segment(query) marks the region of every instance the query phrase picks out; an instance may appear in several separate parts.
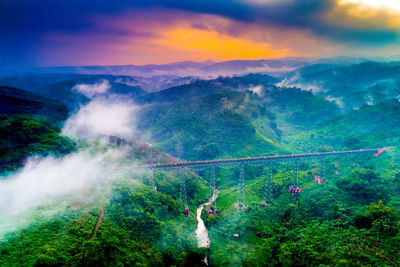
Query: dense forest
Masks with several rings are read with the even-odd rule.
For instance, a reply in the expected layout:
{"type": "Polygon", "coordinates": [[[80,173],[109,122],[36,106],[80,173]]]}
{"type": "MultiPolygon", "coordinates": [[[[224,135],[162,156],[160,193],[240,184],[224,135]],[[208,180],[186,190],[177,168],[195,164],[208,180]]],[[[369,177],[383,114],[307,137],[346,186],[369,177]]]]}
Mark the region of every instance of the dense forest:
{"type": "MultiPolygon", "coordinates": [[[[32,158],[60,160],[85,152],[89,155],[104,155],[106,166],[121,167],[140,164],[273,155],[390,147],[377,158],[373,155],[337,157],[328,157],[321,160],[276,162],[269,165],[244,167],[246,211],[235,208],[240,190],[238,185],[239,167],[215,168],[215,179],[218,196],[215,203],[218,213],[208,215],[205,208],[200,215],[209,231],[210,247],[199,247],[195,232],[197,227],[196,209],[210,198],[211,169],[175,171],[161,170],[154,172],[155,193],[149,172],[131,171],[102,174],[106,180],[99,179],[82,190],[45,201],[29,210],[28,222],[12,231],[6,231],[8,215],[0,210],[0,266],[339,266],[398,266],[400,262],[400,109],[398,64],[371,62],[351,65],[323,64],[308,66],[277,78],[264,74],[253,74],[194,81],[148,94],[138,86],[126,85],[119,79],[104,75],[35,75],[31,73],[25,77],[0,78],[0,101],[7,103],[0,108],[0,183],[12,182],[32,158]],[[69,118],[97,99],[114,101],[121,98],[135,104],[135,136],[124,138],[101,135],[94,137],[68,135],[62,131],[69,118]],[[93,97],[77,91],[75,85],[101,83],[108,79],[110,90],[93,97]],[[184,177],[189,215],[185,217],[181,186],[184,177]],[[307,90],[300,85],[305,83],[321,86],[326,90],[307,90]],[[300,186],[301,193],[293,194],[287,190],[295,182],[300,186]],[[366,79],[359,78],[366,73],[375,73],[366,79]],[[13,91],[11,86],[21,86],[13,91]]],[[[15,220],[19,223],[24,220],[18,215],[15,220]]]]}

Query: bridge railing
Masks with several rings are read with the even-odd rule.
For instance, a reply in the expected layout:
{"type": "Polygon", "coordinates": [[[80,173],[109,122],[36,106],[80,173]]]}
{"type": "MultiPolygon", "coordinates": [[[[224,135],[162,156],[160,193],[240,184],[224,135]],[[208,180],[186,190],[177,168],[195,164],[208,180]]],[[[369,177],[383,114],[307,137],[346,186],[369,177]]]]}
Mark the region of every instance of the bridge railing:
{"type": "Polygon", "coordinates": [[[255,163],[260,162],[260,163],[277,161],[297,159],[302,159],[317,158],[338,156],[355,154],[375,154],[380,152],[378,151],[387,150],[391,148],[378,148],[376,149],[364,149],[356,150],[340,151],[326,152],[308,153],[298,154],[278,155],[258,157],[238,158],[197,161],[175,162],[154,164],[138,165],[127,167],[123,167],[130,169],[134,168],[143,169],[157,169],[182,168],[187,167],[187,168],[204,166],[211,165],[217,166],[220,165],[237,164],[250,162],[255,163]]]}
{"type": "MultiPolygon", "coordinates": [[[[237,158],[198,161],[176,162],[141,165],[137,165],[133,166],[116,168],[115,170],[125,171],[136,170],[146,170],[150,171],[149,185],[154,189],[157,195],[157,187],[154,180],[154,171],[157,169],[166,169],[178,171],[178,176],[180,176],[180,197],[184,205],[184,214],[187,215],[189,214],[186,192],[186,183],[184,175],[179,175],[179,170],[186,168],[194,170],[203,170],[212,167],[210,182],[210,196],[213,195],[215,188],[215,167],[218,166],[226,168],[226,166],[231,167],[240,165],[239,180],[238,186],[239,190],[238,200],[235,206],[237,210],[246,210],[245,199],[245,180],[244,165],[250,165],[254,166],[271,164],[273,162],[280,161],[294,160],[296,165],[295,170],[295,175],[298,175],[298,168],[297,165],[299,160],[306,159],[316,159],[320,158],[325,159],[329,157],[353,155],[374,154],[376,157],[386,150],[391,149],[391,147],[386,148],[366,149],[328,152],[306,153],[300,154],[278,155],[259,157],[237,158]]],[[[269,170],[269,177],[266,183],[266,199],[262,202],[268,206],[272,199],[271,182],[271,174],[269,170]]],[[[289,187],[289,191],[294,195],[298,195],[301,191],[301,190],[298,184],[298,176],[293,179],[293,185],[289,187]]],[[[213,207],[212,211],[216,212],[216,206],[210,198],[209,204],[213,207]]]]}

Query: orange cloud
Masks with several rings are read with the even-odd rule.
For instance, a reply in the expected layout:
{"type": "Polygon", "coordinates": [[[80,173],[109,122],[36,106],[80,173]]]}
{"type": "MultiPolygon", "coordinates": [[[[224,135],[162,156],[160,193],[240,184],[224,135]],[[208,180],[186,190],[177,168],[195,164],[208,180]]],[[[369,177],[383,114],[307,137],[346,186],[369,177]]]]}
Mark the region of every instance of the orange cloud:
{"type": "MultiPolygon", "coordinates": [[[[178,25],[171,29],[158,29],[160,36],[149,41],[151,46],[158,46],[162,54],[173,53],[175,58],[183,58],[193,60],[205,60],[210,59],[217,60],[248,59],[277,58],[287,56],[292,56],[297,55],[289,48],[275,49],[271,48],[271,45],[265,42],[257,42],[250,39],[246,39],[242,37],[236,37],[220,33],[216,31],[203,29],[198,29],[191,27],[178,25]]],[[[161,58],[164,56],[160,54],[161,58]]]]}
{"type": "Polygon", "coordinates": [[[62,64],[97,65],[113,64],[117,65],[132,64],[160,64],[188,60],[196,61],[211,60],[218,61],[244,59],[258,59],[277,58],[293,56],[314,56],[318,53],[328,53],[336,49],[329,43],[314,37],[310,32],[298,30],[277,28],[277,27],[240,22],[213,15],[196,14],[185,12],[178,13],[158,10],[157,12],[143,12],[135,14],[129,13],[115,17],[98,17],[93,19],[94,23],[98,25],[99,31],[95,33],[83,33],[71,35],[63,33],[56,33],[46,36],[41,54],[47,64],[52,65],[58,65],[56,55],[63,54],[62,64]]]}

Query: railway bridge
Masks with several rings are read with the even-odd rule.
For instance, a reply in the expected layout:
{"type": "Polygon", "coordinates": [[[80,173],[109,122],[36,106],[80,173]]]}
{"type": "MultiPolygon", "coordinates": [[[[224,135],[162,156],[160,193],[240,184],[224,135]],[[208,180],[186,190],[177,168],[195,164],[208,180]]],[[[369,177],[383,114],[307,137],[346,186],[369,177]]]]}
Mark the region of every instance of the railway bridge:
{"type": "MultiPolygon", "coordinates": [[[[227,168],[239,167],[238,185],[239,189],[237,201],[235,205],[236,209],[242,211],[246,210],[245,197],[245,165],[256,166],[267,166],[267,172],[265,184],[265,199],[262,203],[267,206],[272,202],[272,176],[271,167],[273,163],[294,162],[294,167],[292,180],[293,184],[287,190],[294,195],[298,195],[302,192],[298,182],[299,174],[299,164],[301,161],[316,160],[321,161],[322,168],[318,176],[315,176],[315,181],[319,183],[324,182],[326,160],[329,158],[335,158],[342,159],[343,157],[355,155],[362,156],[378,156],[391,147],[386,148],[366,149],[342,151],[323,152],[267,156],[259,157],[236,158],[196,161],[187,161],[141,165],[119,168],[123,170],[140,169],[149,171],[149,184],[157,194],[157,186],[154,179],[154,172],[158,170],[173,170],[177,172],[180,178],[180,197],[184,205],[184,214],[188,216],[189,210],[187,200],[185,175],[180,175],[184,170],[199,171],[211,168],[209,183],[210,191],[209,200],[210,206],[207,210],[208,214],[216,214],[216,204],[213,200],[213,196],[216,189],[215,176],[215,171],[216,167],[227,168]]],[[[336,174],[340,174],[338,169],[336,174]]]]}

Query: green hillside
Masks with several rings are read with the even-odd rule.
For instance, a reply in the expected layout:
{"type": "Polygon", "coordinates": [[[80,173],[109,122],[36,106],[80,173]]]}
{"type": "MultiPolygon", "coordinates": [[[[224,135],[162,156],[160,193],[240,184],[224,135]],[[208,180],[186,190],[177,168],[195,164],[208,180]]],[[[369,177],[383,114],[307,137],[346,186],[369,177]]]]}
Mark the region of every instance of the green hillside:
{"type": "Polygon", "coordinates": [[[73,142],[66,138],[59,136],[60,130],[54,123],[42,117],[21,114],[11,115],[6,115],[0,114],[0,171],[14,170],[21,166],[22,162],[29,156],[34,155],[51,155],[60,156],[71,152],[74,148],[73,142]]]}
{"type": "Polygon", "coordinates": [[[148,94],[138,99],[139,102],[147,103],[158,102],[173,102],[181,100],[187,100],[214,93],[223,90],[235,90],[244,91],[256,86],[261,85],[268,86],[279,80],[275,78],[267,75],[257,74],[249,74],[249,75],[233,77],[219,77],[215,79],[207,80],[197,80],[187,84],[170,88],[157,92],[148,94]]]}
{"type": "Polygon", "coordinates": [[[190,100],[169,104],[151,106],[141,113],[140,126],[149,136],[150,140],[156,142],[161,149],[181,158],[190,159],[201,159],[240,156],[245,156],[275,153],[281,150],[276,142],[279,134],[274,126],[274,117],[268,117],[269,113],[262,106],[247,102],[245,93],[234,91],[221,91],[221,92],[190,100]],[[253,118],[263,118],[264,128],[270,129],[270,134],[267,138],[257,130],[252,122],[253,118]]]}
{"type": "Polygon", "coordinates": [[[67,118],[69,112],[67,107],[52,100],[27,91],[15,88],[9,87],[0,87],[0,114],[17,114],[21,113],[26,114],[35,114],[45,116],[57,121],[64,120],[67,118]]]}
{"type": "MultiPolygon", "coordinates": [[[[142,105],[138,112],[135,125],[139,139],[132,142],[123,140],[111,144],[99,141],[92,144],[86,140],[78,140],[77,145],[59,135],[60,129],[47,119],[36,115],[6,114],[0,116],[0,153],[3,170],[14,171],[29,155],[48,155],[61,156],[93,145],[93,154],[102,151],[106,153],[114,149],[127,153],[120,162],[110,162],[110,166],[127,166],[146,163],[256,156],[390,146],[395,146],[379,156],[332,158],[322,161],[300,161],[296,168],[294,162],[281,162],[267,166],[246,165],[244,169],[246,211],[237,211],[235,207],[239,194],[239,169],[237,165],[229,169],[216,167],[217,205],[218,215],[207,216],[204,208],[201,215],[209,232],[210,248],[198,248],[195,232],[197,223],[195,210],[209,197],[210,169],[194,171],[188,170],[158,170],[154,172],[157,195],[151,185],[150,172],[128,171],[109,174],[114,178],[104,185],[94,185],[82,194],[58,199],[30,211],[34,219],[27,228],[8,234],[0,242],[0,265],[57,266],[203,266],[206,254],[210,266],[392,266],[399,262],[400,155],[398,145],[400,141],[399,100],[392,99],[354,109],[342,109],[321,93],[275,85],[280,80],[266,75],[256,74],[199,81],[146,95],[137,94],[134,98],[142,105]],[[185,184],[189,216],[183,216],[184,204],[181,199],[183,177],[185,184]],[[300,194],[292,195],[287,189],[294,184],[303,190],[300,194]],[[267,189],[272,193],[271,202],[265,204],[267,189]],[[44,216],[55,208],[58,212],[51,218],[44,216]],[[323,182],[315,183],[315,176],[322,176],[323,182]],[[272,183],[265,187],[270,174],[272,183]]],[[[64,81],[37,91],[60,100],[64,97],[74,105],[86,102],[70,89],[76,83],[64,81]]],[[[113,82],[113,93],[125,95],[133,89],[113,82]]],[[[45,99],[15,90],[13,97],[41,101],[45,99]]],[[[19,113],[24,113],[24,107],[9,103],[19,113]]],[[[327,71],[325,67],[313,66],[322,72],[327,71]]]]}
{"type": "Polygon", "coordinates": [[[60,136],[60,126],[68,116],[69,112],[67,107],[53,100],[43,97],[31,92],[11,87],[0,87],[0,172],[14,170],[20,167],[25,159],[29,156],[38,155],[50,155],[59,156],[64,155],[70,152],[74,149],[74,143],[67,138],[60,136]]]}
{"type": "Polygon", "coordinates": [[[331,100],[337,101],[343,108],[347,110],[360,107],[365,104],[376,104],[380,102],[397,98],[400,93],[400,89],[399,85],[400,79],[400,62],[382,63],[370,61],[358,64],[347,65],[323,64],[312,65],[300,69],[284,77],[285,84],[290,84],[294,86],[307,87],[312,85],[316,94],[331,100]]]}
{"type": "Polygon", "coordinates": [[[106,96],[112,94],[124,95],[132,100],[146,93],[138,86],[131,86],[121,83],[117,82],[117,78],[110,76],[93,76],[89,75],[87,76],[80,76],[79,78],[64,80],[33,89],[32,91],[38,94],[62,103],[66,105],[71,108],[78,108],[80,104],[85,104],[89,102],[89,98],[78,91],[74,89],[74,86],[81,84],[90,84],[88,85],[99,83],[109,80],[110,88],[106,93],[102,94],[106,96]]]}
{"type": "Polygon", "coordinates": [[[308,151],[317,149],[323,146],[327,146],[337,150],[368,148],[390,146],[397,145],[400,140],[400,121],[398,115],[400,111],[400,103],[397,99],[385,102],[382,102],[375,105],[363,105],[360,109],[350,111],[347,113],[321,122],[316,129],[299,133],[288,137],[284,141],[300,151],[308,151]]]}
{"type": "Polygon", "coordinates": [[[209,81],[200,81],[150,94],[139,99],[153,103],[150,105],[146,104],[140,113],[139,126],[144,138],[156,144],[160,149],[178,157],[191,160],[212,158],[257,156],[281,153],[286,150],[279,144],[283,132],[293,132],[285,125],[290,125],[296,129],[306,129],[313,128],[315,124],[325,119],[339,114],[339,108],[333,103],[314,95],[310,92],[294,88],[279,88],[271,83],[277,80],[265,75],[248,75],[243,77],[221,78],[209,81]],[[260,87],[258,92],[252,91],[253,87],[260,87]],[[201,86],[205,86],[209,91],[202,90],[201,86]]]}

